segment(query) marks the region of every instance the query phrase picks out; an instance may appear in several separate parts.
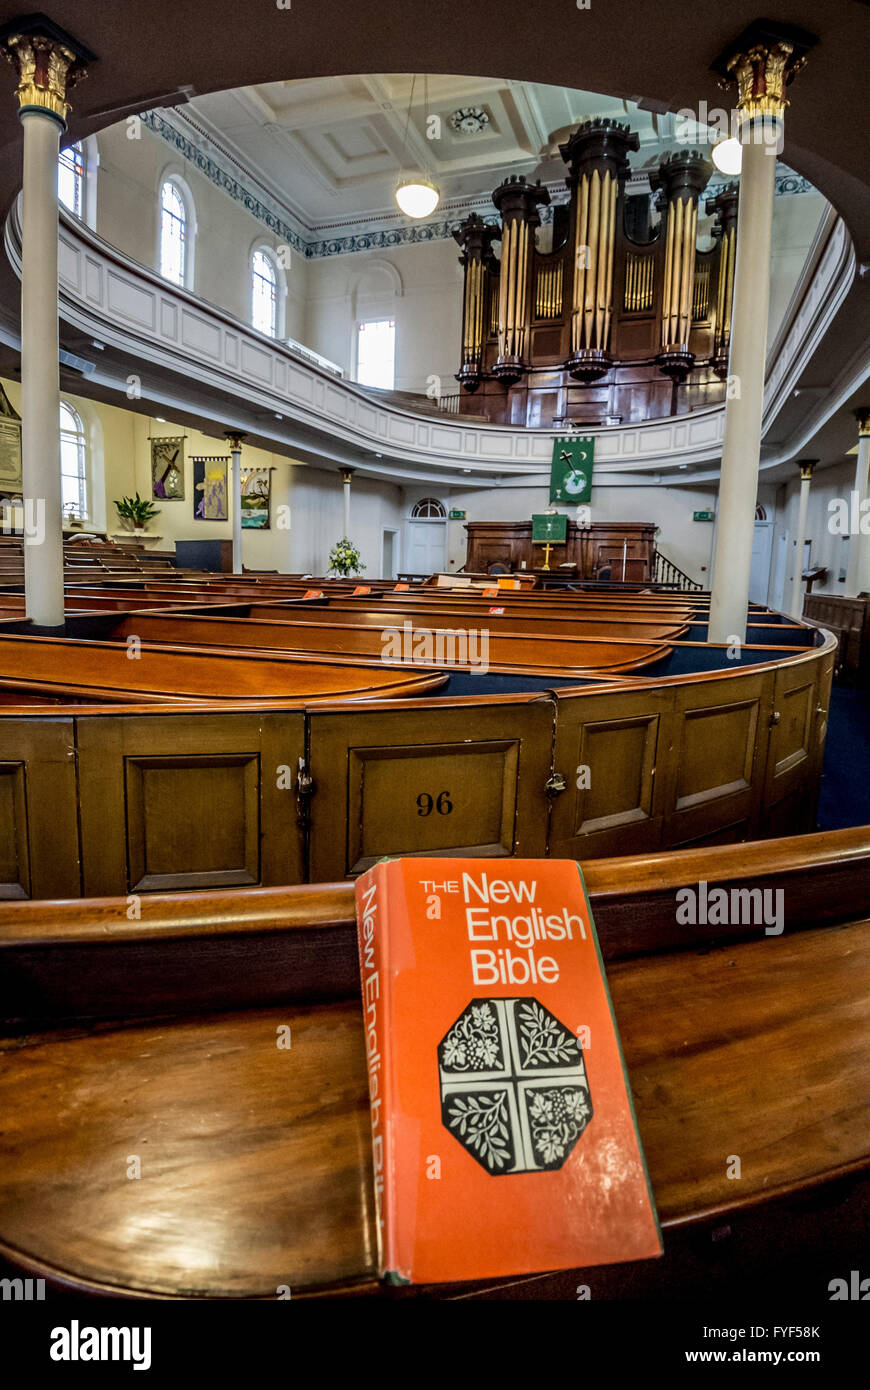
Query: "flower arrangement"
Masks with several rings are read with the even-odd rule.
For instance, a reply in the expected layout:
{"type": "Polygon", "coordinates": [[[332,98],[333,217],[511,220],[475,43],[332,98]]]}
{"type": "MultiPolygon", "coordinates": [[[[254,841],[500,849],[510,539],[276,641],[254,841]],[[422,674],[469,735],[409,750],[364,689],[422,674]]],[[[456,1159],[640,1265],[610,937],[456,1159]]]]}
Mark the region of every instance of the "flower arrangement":
{"type": "Polygon", "coordinates": [[[120,517],[132,523],[135,530],[144,528],[148,521],[159,515],[160,509],[156,508],[151,501],[141,498],[137,491],[134,497],[123,497],[114,501],[120,517]]]}
{"type": "Polygon", "coordinates": [[[345,536],[332,547],[329,556],[329,573],[334,573],[345,576],[361,573],[366,568],[361,563],[360,550],[345,536]]]}

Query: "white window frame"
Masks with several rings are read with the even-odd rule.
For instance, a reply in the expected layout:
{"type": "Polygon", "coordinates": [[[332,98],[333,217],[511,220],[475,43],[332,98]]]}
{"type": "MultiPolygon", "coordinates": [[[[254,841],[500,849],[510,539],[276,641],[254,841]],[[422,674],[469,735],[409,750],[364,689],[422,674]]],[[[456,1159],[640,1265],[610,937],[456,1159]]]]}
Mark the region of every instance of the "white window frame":
{"type": "Polygon", "coordinates": [[[84,521],[91,521],[93,516],[92,493],[89,460],[89,444],[87,427],[79,412],[69,401],[61,399],[59,407],[60,435],[61,446],[60,453],[62,506],[64,516],[68,516],[67,507],[71,504],[63,501],[63,479],[77,477],[79,481],[79,496],[75,514],[84,521]],[[64,467],[71,450],[75,450],[78,456],[75,473],[64,467]],[[63,423],[66,411],[72,417],[73,429],[63,423]]]}
{"type": "Polygon", "coordinates": [[[60,150],[58,157],[58,201],[65,211],[84,222],[87,198],[87,152],[82,141],[77,141],[60,150]],[[61,195],[61,167],[72,169],[79,206],[71,208],[61,195]],[[80,167],[77,179],[75,173],[76,154],[80,167]]]}
{"type": "Polygon", "coordinates": [[[361,385],[370,385],[360,381],[360,338],[361,330],[368,324],[390,323],[393,325],[393,364],[392,383],[388,386],[377,386],[372,389],[395,390],[397,347],[397,319],[395,314],[383,315],[379,315],[357,320],[355,329],[354,350],[354,380],[361,385]]]}
{"type": "Polygon", "coordinates": [[[189,290],[193,290],[196,230],[197,230],[194,202],[189,188],[185,180],[173,170],[165,170],[159,180],[157,190],[157,233],[155,262],[158,272],[167,282],[189,290]],[[168,183],[181,201],[184,212],[184,234],[182,276],[180,283],[164,273],[162,256],[163,242],[163,190],[168,183]]]}
{"type": "Polygon", "coordinates": [[[262,255],[270,265],[275,277],[274,332],[270,335],[266,332],[263,336],[271,336],[275,340],[283,340],[286,335],[286,312],[287,286],[285,272],[274,249],[266,243],[256,242],[251,247],[248,260],[249,272],[249,298],[250,308],[249,319],[256,331],[263,331],[254,324],[253,304],[254,260],[258,254],[262,255]]]}

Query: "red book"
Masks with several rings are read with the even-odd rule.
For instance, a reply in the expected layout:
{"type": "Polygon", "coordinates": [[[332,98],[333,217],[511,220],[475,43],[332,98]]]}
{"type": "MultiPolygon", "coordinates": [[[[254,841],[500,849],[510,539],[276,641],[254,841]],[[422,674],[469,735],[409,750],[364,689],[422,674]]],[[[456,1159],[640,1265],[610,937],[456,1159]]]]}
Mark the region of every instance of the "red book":
{"type": "Polygon", "coordinates": [[[661,1254],[661,1239],[592,916],[579,866],[571,861],[410,858],[381,862],[356,881],[356,894],[381,1275],[395,1282],[423,1283],[487,1278],[640,1259],[661,1254]]]}
{"type": "Polygon", "coordinates": [[[310,599],[321,598],[324,596],[323,591],[315,589],[308,589],[303,594],[303,599],[310,599]]]}
{"type": "Polygon", "coordinates": [[[407,591],[410,587],[408,583],[397,583],[394,587],[394,591],[407,591]]]}
{"type": "Polygon", "coordinates": [[[357,585],[352,592],[352,596],[366,595],[371,593],[371,587],[364,585],[357,585]]]}
{"type": "Polygon", "coordinates": [[[482,596],[489,597],[498,597],[499,593],[499,588],[497,584],[492,586],[487,587],[482,590],[482,596]]]}

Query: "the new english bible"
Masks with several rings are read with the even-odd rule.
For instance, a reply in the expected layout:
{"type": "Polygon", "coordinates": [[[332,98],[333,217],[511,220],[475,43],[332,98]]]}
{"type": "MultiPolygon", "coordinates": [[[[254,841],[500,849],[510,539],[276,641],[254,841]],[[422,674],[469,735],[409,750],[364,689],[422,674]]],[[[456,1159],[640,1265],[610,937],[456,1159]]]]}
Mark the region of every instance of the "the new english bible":
{"type": "Polygon", "coordinates": [[[661,1240],[592,916],[579,866],[572,861],[409,858],[378,863],[355,884],[372,1133],[381,1277],[416,1283],[476,1279],[633,1260],[661,1254],[661,1240]]]}

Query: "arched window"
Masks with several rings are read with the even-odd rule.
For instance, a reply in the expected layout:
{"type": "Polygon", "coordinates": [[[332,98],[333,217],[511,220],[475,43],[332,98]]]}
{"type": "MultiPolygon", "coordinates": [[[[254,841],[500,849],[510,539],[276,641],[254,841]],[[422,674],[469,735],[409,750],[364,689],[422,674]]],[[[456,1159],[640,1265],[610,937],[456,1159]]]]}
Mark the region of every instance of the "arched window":
{"type": "Polygon", "coordinates": [[[411,514],[412,519],[436,519],[441,520],[446,519],[446,510],[443,504],[437,499],[430,497],[419,500],[413,507],[411,514]]]}
{"type": "Polygon", "coordinates": [[[62,205],[77,217],[82,217],[84,209],[84,188],[85,160],[82,144],[78,142],[61,151],[58,161],[58,197],[62,205]]]}
{"type": "Polygon", "coordinates": [[[65,516],[74,515],[82,519],[88,519],[89,513],[87,466],[87,441],[83,422],[75,410],[65,402],[61,402],[59,415],[62,497],[62,509],[65,516]]]}
{"type": "Polygon", "coordinates": [[[259,249],[252,255],[251,270],[252,304],[251,317],[253,328],[273,338],[277,335],[278,278],[275,263],[266,251],[259,249]]]}
{"type": "Polygon", "coordinates": [[[160,274],[178,285],[184,285],[185,279],[187,248],[187,212],[180,191],[170,179],[162,184],[160,196],[161,205],[160,220],[160,274]]]}

